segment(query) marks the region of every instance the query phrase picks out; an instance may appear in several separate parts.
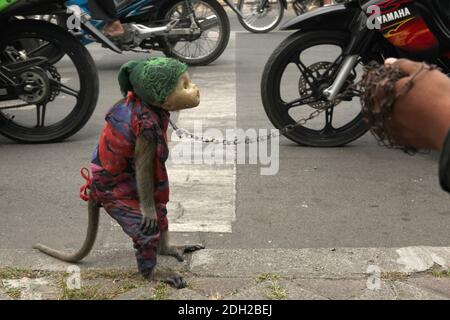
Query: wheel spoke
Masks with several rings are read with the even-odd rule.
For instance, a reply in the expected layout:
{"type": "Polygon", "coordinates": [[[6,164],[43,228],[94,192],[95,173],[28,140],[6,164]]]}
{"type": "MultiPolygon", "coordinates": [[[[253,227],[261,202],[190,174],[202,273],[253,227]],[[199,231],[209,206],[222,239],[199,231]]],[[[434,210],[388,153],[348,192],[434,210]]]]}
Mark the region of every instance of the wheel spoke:
{"type": "Polygon", "coordinates": [[[312,94],[308,94],[284,104],[285,109],[289,110],[290,109],[294,107],[298,107],[306,104],[311,103],[316,101],[316,99],[312,94]]]}
{"type": "Polygon", "coordinates": [[[38,105],[36,105],[36,113],[37,119],[36,128],[44,127],[45,123],[46,109],[46,104],[38,105]]]}
{"type": "Polygon", "coordinates": [[[199,49],[199,45],[198,41],[193,42],[195,43],[195,45],[194,56],[197,57],[197,52],[199,49]]]}
{"type": "MultiPolygon", "coordinates": [[[[209,51],[211,51],[215,48],[210,46],[212,45],[209,43],[213,42],[214,44],[214,41],[208,38],[201,36],[200,39],[204,40],[204,41],[208,46],[209,51]]],[[[208,53],[208,51],[205,52],[208,53]]]]}
{"type": "Polygon", "coordinates": [[[65,85],[64,84],[53,79],[49,79],[51,83],[56,85],[59,87],[59,91],[60,91],[66,94],[74,97],[78,99],[79,95],[79,91],[77,91],[65,85]]]}
{"type": "Polygon", "coordinates": [[[256,14],[254,13],[252,13],[252,14],[246,17],[245,20],[246,24],[248,25],[252,25],[258,18],[256,14]]]}
{"type": "Polygon", "coordinates": [[[301,73],[305,80],[311,88],[313,88],[313,84],[316,80],[316,79],[309,69],[305,66],[301,60],[297,57],[296,61],[291,61],[294,62],[301,73]]]}
{"type": "Polygon", "coordinates": [[[333,63],[329,65],[329,66],[325,71],[323,75],[326,76],[324,77],[334,78],[334,74],[332,73],[335,73],[340,69],[336,67],[339,66],[340,66],[341,63],[343,58],[342,53],[333,63]]]}
{"type": "Polygon", "coordinates": [[[323,128],[323,133],[329,133],[333,131],[334,131],[334,127],[332,125],[334,111],[334,107],[330,107],[332,108],[328,108],[325,112],[325,121],[326,121],[324,129],[323,128]]]}
{"type": "Polygon", "coordinates": [[[186,56],[190,58],[192,57],[190,45],[190,43],[187,43],[187,47],[186,48],[188,49],[184,52],[186,52],[186,56]]]}
{"type": "Polygon", "coordinates": [[[27,54],[28,56],[32,56],[36,53],[37,53],[42,50],[51,45],[51,43],[50,42],[46,42],[46,43],[38,47],[33,49],[34,50],[30,50],[27,54]]]}

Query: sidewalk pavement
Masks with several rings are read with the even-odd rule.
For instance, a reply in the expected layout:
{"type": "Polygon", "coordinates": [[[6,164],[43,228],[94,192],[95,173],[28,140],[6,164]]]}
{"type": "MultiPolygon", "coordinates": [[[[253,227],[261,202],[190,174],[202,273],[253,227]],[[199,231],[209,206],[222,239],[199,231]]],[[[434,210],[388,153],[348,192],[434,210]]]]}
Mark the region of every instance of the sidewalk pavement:
{"type": "Polygon", "coordinates": [[[81,288],[72,290],[70,284],[76,284],[77,275],[72,265],[60,262],[31,250],[0,250],[0,299],[183,299],[190,300],[209,299],[220,300],[234,299],[238,300],[255,299],[261,300],[280,299],[428,299],[450,299],[450,248],[434,247],[409,247],[403,248],[269,249],[203,250],[188,256],[183,264],[170,257],[159,257],[159,270],[176,270],[184,275],[188,283],[188,288],[177,290],[160,283],[144,281],[135,271],[133,250],[96,251],[81,264],[81,288]],[[28,256],[27,262],[20,258],[28,256]]]}

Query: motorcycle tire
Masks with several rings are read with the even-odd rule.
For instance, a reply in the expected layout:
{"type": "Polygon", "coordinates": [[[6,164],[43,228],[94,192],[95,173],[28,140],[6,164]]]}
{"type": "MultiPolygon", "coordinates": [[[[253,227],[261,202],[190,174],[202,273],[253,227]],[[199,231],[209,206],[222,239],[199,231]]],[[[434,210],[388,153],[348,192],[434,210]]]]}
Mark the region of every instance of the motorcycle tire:
{"type": "MultiPolygon", "coordinates": [[[[300,31],[291,35],[282,42],[272,54],[267,62],[263,73],[261,85],[261,92],[264,109],[271,122],[278,130],[296,122],[282,107],[283,101],[281,97],[280,88],[281,78],[290,58],[306,49],[317,45],[332,44],[345,48],[349,40],[349,34],[343,31],[312,31],[306,32],[300,31]]],[[[357,139],[363,135],[368,131],[368,127],[364,121],[361,112],[357,116],[344,126],[330,133],[325,134],[319,130],[315,130],[302,126],[297,127],[292,131],[285,134],[286,137],[300,145],[315,147],[335,147],[347,144],[357,139]]]]}
{"type": "MultiPolygon", "coordinates": [[[[175,58],[192,66],[200,66],[207,65],[218,59],[228,45],[230,34],[230,23],[227,15],[222,5],[217,0],[199,0],[199,2],[204,2],[216,12],[223,28],[221,33],[219,42],[216,48],[206,56],[201,58],[191,58],[178,54],[170,48],[173,46],[168,38],[163,38],[161,41],[162,46],[166,48],[163,52],[166,56],[175,58]]],[[[184,0],[177,0],[173,1],[168,1],[161,10],[161,19],[167,19],[167,16],[175,6],[181,3],[184,3],[184,0]]]]}
{"type": "MultiPolygon", "coordinates": [[[[269,26],[258,28],[253,27],[247,23],[246,22],[246,21],[239,16],[238,15],[238,20],[243,27],[248,31],[249,31],[253,33],[266,33],[271,31],[277,27],[281,22],[283,18],[285,9],[282,0],[277,0],[277,2],[279,6],[279,16],[278,16],[276,21],[275,21],[271,24],[269,26]]],[[[239,10],[242,12],[246,0],[240,0],[239,3],[239,10]]]]}
{"type": "Polygon", "coordinates": [[[33,20],[21,20],[9,23],[7,29],[0,30],[0,49],[15,39],[32,38],[44,39],[59,48],[64,48],[65,53],[70,57],[77,71],[79,78],[79,92],[76,104],[68,115],[58,122],[48,126],[38,127],[28,127],[20,126],[0,112],[0,134],[18,142],[33,143],[44,143],[60,141],[64,140],[78,132],[87,123],[94,111],[97,103],[99,91],[99,81],[96,66],[91,56],[87,50],[71,33],[60,27],[48,22],[33,20]]]}

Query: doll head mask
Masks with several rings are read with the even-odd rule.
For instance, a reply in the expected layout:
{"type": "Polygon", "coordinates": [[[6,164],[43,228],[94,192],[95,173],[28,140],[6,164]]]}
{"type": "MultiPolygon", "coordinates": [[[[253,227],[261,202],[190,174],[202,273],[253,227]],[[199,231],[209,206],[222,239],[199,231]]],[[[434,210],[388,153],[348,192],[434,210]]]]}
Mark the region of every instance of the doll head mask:
{"type": "Polygon", "coordinates": [[[199,89],[191,80],[187,71],[187,65],[172,58],[151,58],[146,60],[134,60],[129,62],[122,66],[118,76],[120,88],[124,95],[129,91],[133,91],[138,97],[150,105],[159,107],[169,111],[173,111],[196,107],[200,101],[199,89]]]}

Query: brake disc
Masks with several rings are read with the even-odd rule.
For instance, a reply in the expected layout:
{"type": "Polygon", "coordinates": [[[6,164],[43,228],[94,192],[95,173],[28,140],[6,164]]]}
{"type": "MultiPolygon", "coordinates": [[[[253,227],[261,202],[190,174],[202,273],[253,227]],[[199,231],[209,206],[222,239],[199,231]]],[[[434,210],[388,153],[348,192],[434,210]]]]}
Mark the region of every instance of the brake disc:
{"type": "MultiPolygon", "coordinates": [[[[323,73],[329,69],[332,64],[331,62],[317,62],[308,67],[307,70],[308,72],[318,78],[312,85],[319,88],[314,88],[319,91],[322,91],[328,87],[329,87],[328,81],[325,79],[320,79],[323,73]]],[[[307,104],[314,109],[324,109],[333,107],[339,104],[341,101],[340,99],[336,99],[333,101],[329,101],[324,96],[323,100],[315,101],[307,104]]],[[[310,85],[303,74],[302,74],[299,80],[298,88],[300,96],[301,97],[311,92],[313,88],[311,88],[310,89],[310,85]]]]}

